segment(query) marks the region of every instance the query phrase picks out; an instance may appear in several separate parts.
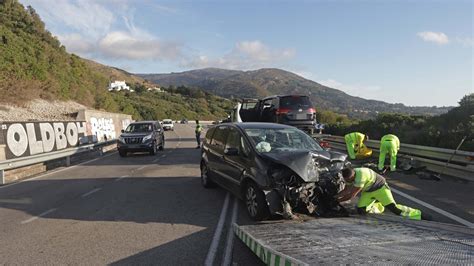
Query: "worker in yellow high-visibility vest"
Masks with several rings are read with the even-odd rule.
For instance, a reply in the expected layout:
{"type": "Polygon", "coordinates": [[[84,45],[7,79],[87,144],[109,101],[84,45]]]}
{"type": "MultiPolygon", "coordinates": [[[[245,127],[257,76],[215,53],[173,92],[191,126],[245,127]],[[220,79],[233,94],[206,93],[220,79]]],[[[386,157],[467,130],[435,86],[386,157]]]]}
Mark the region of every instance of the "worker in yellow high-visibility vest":
{"type": "Polygon", "coordinates": [[[197,145],[196,149],[202,148],[201,147],[201,133],[203,128],[199,121],[200,120],[196,120],[195,134],[197,143],[197,145]]]}
{"type": "Polygon", "coordinates": [[[368,140],[368,136],[363,134],[359,132],[351,132],[353,133],[346,134],[344,137],[346,144],[348,154],[351,159],[356,159],[356,153],[364,146],[363,141],[368,140]]]}
{"type": "Polygon", "coordinates": [[[370,168],[346,168],[342,170],[342,175],[346,183],[345,189],[336,195],[336,199],[340,202],[348,201],[353,198],[359,193],[361,194],[357,204],[357,210],[359,214],[372,213],[382,213],[386,209],[388,209],[395,214],[409,219],[418,220],[424,219],[429,220],[431,219],[429,215],[422,214],[420,210],[401,205],[396,203],[389,187],[384,177],[378,174],[370,168]]]}
{"type": "Polygon", "coordinates": [[[379,170],[383,170],[385,163],[386,155],[389,154],[390,158],[390,170],[395,172],[396,168],[396,163],[398,150],[400,149],[400,142],[397,136],[396,136],[392,134],[387,134],[382,137],[380,144],[380,151],[378,167],[379,170]]]}

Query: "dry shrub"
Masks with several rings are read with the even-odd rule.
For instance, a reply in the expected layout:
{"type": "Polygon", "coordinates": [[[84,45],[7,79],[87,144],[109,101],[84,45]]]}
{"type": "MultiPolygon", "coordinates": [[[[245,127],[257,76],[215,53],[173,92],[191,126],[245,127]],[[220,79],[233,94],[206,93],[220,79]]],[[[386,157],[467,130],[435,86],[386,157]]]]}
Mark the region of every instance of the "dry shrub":
{"type": "Polygon", "coordinates": [[[1,93],[0,102],[3,103],[10,104],[20,106],[24,106],[30,101],[36,99],[40,97],[43,91],[43,87],[41,82],[34,80],[21,80],[16,79],[12,80],[8,80],[0,83],[0,95],[1,93]]]}

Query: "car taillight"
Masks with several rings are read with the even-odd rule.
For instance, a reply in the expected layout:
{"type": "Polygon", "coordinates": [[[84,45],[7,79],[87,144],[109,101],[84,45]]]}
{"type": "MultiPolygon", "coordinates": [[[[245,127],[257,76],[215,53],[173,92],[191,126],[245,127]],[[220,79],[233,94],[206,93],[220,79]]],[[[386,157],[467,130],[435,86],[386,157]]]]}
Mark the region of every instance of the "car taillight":
{"type": "Polygon", "coordinates": [[[286,114],[291,111],[289,110],[291,109],[284,108],[280,108],[275,111],[276,115],[285,114],[286,114]]]}
{"type": "Polygon", "coordinates": [[[316,113],[316,109],[312,108],[310,108],[309,107],[308,112],[312,113],[316,113]]]}
{"type": "Polygon", "coordinates": [[[330,146],[329,142],[324,141],[320,141],[319,143],[321,147],[326,149],[330,148],[330,146]]]}

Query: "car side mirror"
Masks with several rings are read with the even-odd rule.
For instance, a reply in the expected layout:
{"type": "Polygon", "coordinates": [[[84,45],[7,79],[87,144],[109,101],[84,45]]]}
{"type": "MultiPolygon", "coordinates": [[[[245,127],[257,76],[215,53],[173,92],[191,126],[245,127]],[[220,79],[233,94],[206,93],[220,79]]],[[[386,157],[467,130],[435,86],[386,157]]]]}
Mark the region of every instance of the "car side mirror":
{"type": "Polygon", "coordinates": [[[228,156],[235,156],[239,155],[239,150],[236,148],[227,148],[226,150],[225,148],[224,154],[228,156]]]}
{"type": "Polygon", "coordinates": [[[123,129],[122,128],[121,133],[124,133],[126,131],[123,129]]]}

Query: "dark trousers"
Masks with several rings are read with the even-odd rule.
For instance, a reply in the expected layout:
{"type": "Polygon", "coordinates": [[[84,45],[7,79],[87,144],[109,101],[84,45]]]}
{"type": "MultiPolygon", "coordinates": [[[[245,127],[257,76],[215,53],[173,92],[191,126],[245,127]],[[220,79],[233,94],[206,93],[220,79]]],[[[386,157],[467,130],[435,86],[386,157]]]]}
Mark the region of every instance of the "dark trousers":
{"type": "Polygon", "coordinates": [[[197,145],[200,146],[201,144],[201,133],[199,132],[200,133],[196,133],[196,137],[197,145]]]}

